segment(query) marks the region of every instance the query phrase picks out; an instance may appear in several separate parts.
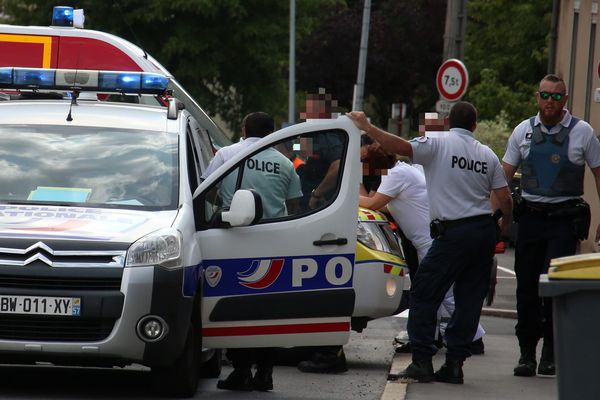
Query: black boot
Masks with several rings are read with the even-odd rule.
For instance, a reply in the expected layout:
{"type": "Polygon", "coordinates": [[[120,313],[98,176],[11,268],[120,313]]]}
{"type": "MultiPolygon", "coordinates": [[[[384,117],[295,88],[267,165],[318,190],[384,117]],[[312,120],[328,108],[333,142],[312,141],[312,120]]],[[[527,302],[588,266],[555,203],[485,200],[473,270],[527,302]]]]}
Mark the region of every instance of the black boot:
{"type": "Polygon", "coordinates": [[[258,366],[255,374],[253,380],[252,378],[252,383],[254,390],[263,391],[268,391],[273,389],[273,380],[272,376],[273,368],[269,367],[258,366]]]}
{"type": "Polygon", "coordinates": [[[300,362],[297,367],[300,371],[308,373],[340,373],[345,372],[348,370],[344,351],[342,346],[337,347],[323,347],[321,351],[315,352],[311,360],[300,362]]]}
{"type": "Polygon", "coordinates": [[[253,391],[252,376],[250,368],[239,368],[233,370],[229,376],[224,380],[219,380],[217,383],[217,388],[226,390],[247,391],[253,391]]]}
{"type": "Polygon", "coordinates": [[[535,347],[523,346],[521,348],[521,355],[517,365],[514,369],[514,376],[519,376],[530,377],[536,375],[536,367],[537,365],[535,351],[535,347]]]}
{"type": "Polygon", "coordinates": [[[439,370],[435,372],[435,380],[439,382],[443,382],[455,384],[464,384],[464,377],[462,367],[464,361],[452,359],[446,359],[445,363],[441,367],[439,370]]]}
{"type": "Polygon", "coordinates": [[[547,345],[544,341],[544,344],[542,348],[542,352],[540,362],[538,368],[538,374],[543,375],[556,375],[556,370],[554,361],[554,357],[553,346],[550,344],[547,345]]]}
{"type": "Polygon", "coordinates": [[[469,344],[469,349],[472,355],[483,355],[485,351],[485,347],[482,338],[479,339],[474,341],[469,344]]]}
{"type": "Polygon", "coordinates": [[[405,354],[412,353],[412,348],[410,342],[406,342],[395,347],[395,352],[398,353],[403,353],[405,354]]]}
{"type": "Polygon", "coordinates": [[[416,382],[422,382],[420,383],[430,382],[434,380],[434,376],[432,363],[431,358],[427,359],[417,359],[413,358],[411,364],[404,370],[397,374],[388,374],[388,380],[394,381],[398,380],[405,383],[416,382]]]}

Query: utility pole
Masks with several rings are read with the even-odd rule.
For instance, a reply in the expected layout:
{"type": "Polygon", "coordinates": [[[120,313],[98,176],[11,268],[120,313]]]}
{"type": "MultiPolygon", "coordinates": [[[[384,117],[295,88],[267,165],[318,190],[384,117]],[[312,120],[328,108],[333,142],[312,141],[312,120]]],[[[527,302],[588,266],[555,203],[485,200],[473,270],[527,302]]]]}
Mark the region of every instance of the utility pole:
{"type": "Polygon", "coordinates": [[[452,58],[456,58],[460,60],[464,60],[464,47],[466,35],[467,11],[467,0],[447,0],[447,8],[445,28],[443,61],[452,58]]]}
{"type": "Polygon", "coordinates": [[[366,66],[370,20],[371,0],[364,0],[364,4],[362,21],[361,44],[360,42],[359,62],[358,67],[357,82],[354,88],[353,105],[352,109],[358,111],[362,111],[363,106],[364,86],[366,71],[366,66]]]}
{"type": "Polygon", "coordinates": [[[295,74],[295,17],[296,7],[295,0],[290,0],[289,42],[289,77],[288,100],[288,124],[291,125],[295,123],[295,74]]]}

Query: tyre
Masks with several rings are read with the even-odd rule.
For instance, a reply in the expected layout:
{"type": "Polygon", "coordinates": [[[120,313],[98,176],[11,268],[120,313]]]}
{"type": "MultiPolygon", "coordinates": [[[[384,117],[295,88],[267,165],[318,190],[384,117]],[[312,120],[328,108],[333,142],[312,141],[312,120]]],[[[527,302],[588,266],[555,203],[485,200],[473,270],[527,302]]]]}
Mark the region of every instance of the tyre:
{"type": "Polygon", "coordinates": [[[222,349],[215,349],[213,354],[210,359],[201,364],[200,369],[200,376],[203,378],[217,378],[220,376],[222,365],[222,349]]]}
{"type": "Polygon", "coordinates": [[[190,327],[188,333],[185,345],[181,355],[171,366],[163,367],[156,367],[152,368],[152,373],[158,385],[166,392],[170,395],[182,398],[186,398],[194,396],[196,392],[200,377],[201,353],[201,339],[200,332],[190,327]]]}

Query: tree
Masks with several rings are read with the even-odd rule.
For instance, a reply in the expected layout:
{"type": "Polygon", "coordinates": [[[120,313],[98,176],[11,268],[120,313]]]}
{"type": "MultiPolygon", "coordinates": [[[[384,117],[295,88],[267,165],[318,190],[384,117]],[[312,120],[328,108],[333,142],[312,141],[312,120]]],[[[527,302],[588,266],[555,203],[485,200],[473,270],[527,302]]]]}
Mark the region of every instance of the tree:
{"type": "MultiPolygon", "coordinates": [[[[435,86],[435,73],[441,64],[446,0],[424,0],[417,2],[406,0],[383,0],[375,2],[372,7],[365,85],[365,108],[377,123],[385,126],[389,117],[392,103],[399,102],[408,103],[413,115],[431,110],[437,98],[435,86]]],[[[347,109],[351,108],[353,89],[357,74],[362,18],[363,1],[348,1],[346,5],[340,4],[332,7],[320,24],[300,43],[298,59],[298,88],[313,93],[320,87],[324,87],[338,99],[341,106],[347,109]]]]}
{"type": "MultiPolygon", "coordinates": [[[[65,0],[61,4],[86,9],[86,28],[102,30],[124,38],[142,47],[169,70],[209,113],[221,115],[230,127],[237,133],[242,116],[248,112],[262,110],[269,112],[282,120],[287,114],[287,85],[289,30],[289,2],[280,0],[87,0],[65,0]]],[[[54,0],[0,0],[0,6],[9,17],[11,23],[30,25],[48,25],[54,0]]],[[[322,7],[338,3],[340,0],[297,0],[297,33],[300,38],[312,27],[320,16],[322,7]]]]}
{"type": "Polygon", "coordinates": [[[535,111],[534,93],[541,78],[546,74],[548,39],[552,9],[552,2],[547,0],[530,0],[519,2],[504,0],[469,0],[468,7],[467,42],[465,59],[471,78],[471,86],[465,98],[477,106],[480,119],[494,119],[503,112],[506,116],[509,126],[513,126],[535,111]]]}

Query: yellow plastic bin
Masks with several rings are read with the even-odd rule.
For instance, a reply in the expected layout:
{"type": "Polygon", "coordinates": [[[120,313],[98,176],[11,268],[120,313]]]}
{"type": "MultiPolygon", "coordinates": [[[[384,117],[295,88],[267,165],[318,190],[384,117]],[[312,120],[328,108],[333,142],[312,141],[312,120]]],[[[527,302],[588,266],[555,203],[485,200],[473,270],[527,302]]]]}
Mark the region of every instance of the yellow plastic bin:
{"type": "Polygon", "coordinates": [[[548,274],[540,276],[539,287],[540,296],[553,298],[554,341],[559,399],[564,400],[600,399],[600,373],[598,368],[600,324],[600,254],[584,254],[580,255],[552,259],[548,274]]]}

